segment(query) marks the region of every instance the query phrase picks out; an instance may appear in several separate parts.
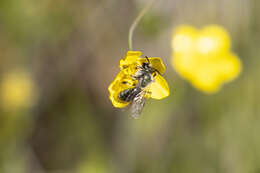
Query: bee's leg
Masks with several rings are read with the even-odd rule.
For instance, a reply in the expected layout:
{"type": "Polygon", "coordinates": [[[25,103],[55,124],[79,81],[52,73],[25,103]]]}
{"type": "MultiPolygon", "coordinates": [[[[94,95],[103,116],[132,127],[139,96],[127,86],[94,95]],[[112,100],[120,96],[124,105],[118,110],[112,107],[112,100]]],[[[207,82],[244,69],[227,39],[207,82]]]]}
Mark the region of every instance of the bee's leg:
{"type": "Polygon", "coordinates": [[[155,71],[152,75],[152,82],[155,82],[155,78],[157,75],[157,73],[155,71]]]}
{"type": "Polygon", "coordinates": [[[153,72],[153,77],[154,77],[158,74],[162,76],[162,75],[159,71],[155,69],[153,72]]]}
{"type": "Polygon", "coordinates": [[[136,80],[140,79],[135,75],[130,75],[132,79],[136,80]]]}
{"type": "Polygon", "coordinates": [[[152,92],[151,91],[147,91],[147,89],[144,94],[144,96],[149,98],[151,96],[152,92]]]}
{"type": "Polygon", "coordinates": [[[155,71],[156,72],[160,75],[162,76],[162,75],[156,68],[155,71]]]}

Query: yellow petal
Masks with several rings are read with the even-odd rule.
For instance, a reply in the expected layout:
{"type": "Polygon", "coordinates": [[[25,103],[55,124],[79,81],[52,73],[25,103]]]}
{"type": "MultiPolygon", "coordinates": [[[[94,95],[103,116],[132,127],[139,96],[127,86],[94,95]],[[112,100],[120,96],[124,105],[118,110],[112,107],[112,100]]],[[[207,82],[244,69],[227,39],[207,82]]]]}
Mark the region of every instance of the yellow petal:
{"type": "Polygon", "coordinates": [[[183,53],[185,52],[189,52],[193,51],[195,42],[197,37],[197,31],[194,27],[186,25],[182,25],[178,27],[177,27],[174,32],[173,34],[172,43],[172,48],[175,52],[179,52],[183,53]]]}
{"type": "Polygon", "coordinates": [[[142,55],[142,52],[138,51],[128,51],[124,59],[120,60],[120,64],[119,65],[120,69],[122,69],[126,68],[130,65],[134,63],[136,63],[137,59],[142,55]]]}
{"type": "Polygon", "coordinates": [[[196,72],[191,80],[192,85],[196,88],[206,93],[214,93],[218,91],[222,84],[222,82],[217,74],[209,70],[205,69],[204,71],[196,72]]]}
{"type": "Polygon", "coordinates": [[[200,51],[198,52],[203,54],[216,53],[220,53],[229,51],[230,47],[230,40],[228,32],[222,27],[215,25],[209,25],[201,30],[199,33],[199,37],[197,39],[197,50],[200,51]]]}
{"type": "Polygon", "coordinates": [[[214,61],[207,61],[201,62],[197,64],[197,68],[198,69],[194,70],[193,77],[191,80],[192,84],[197,88],[205,92],[209,93],[213,93],[219,90],[219,89],[223,84],[232,80],[239,75],[239,74],[241,70],[241,64],[238,58],[234,55],[230,53],[225,54],[221,55],[221,57],[215,56],[217,57],[213,57],[214,61]]]}
{"type": "Polygon", "coordinates": [[[150,97],[154,99],[162,99],[168,96],[169,96],[170,92],[168,85],[168,84],[164,78],[160,75],[156,75],[155,77],[155,81],[154,82],[150,84],[148,92],[152,92],[151,93],[150,97]]]}
{"type": "Polygon", "coordinates": [[[218,65],[220,69],[219,69],[221,72],[221,78],[227,82],[228,81],[230,81],[236,78],[241,72],[242,68],[242,64],[239,58],[235,55],[230,53],[231,54],[228,54],[223,58],[219,61],[218,65]]]}
{"type": "Polygon", "coordinates": [[[189,79],[191,79],[193,77],[194,71],[196,68],[195,63],[195,59],[193,54],[185,54],[173,53],[172,57],[172,61],[171,62],[176,71],[183,77],[189,79]]]}

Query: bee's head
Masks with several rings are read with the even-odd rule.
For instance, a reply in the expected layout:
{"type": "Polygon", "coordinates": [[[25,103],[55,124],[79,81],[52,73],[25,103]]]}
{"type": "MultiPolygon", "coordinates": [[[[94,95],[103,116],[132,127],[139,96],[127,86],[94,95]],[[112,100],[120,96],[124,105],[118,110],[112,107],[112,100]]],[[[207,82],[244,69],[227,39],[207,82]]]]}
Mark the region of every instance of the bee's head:
{"type": "Polygon", "coordinates": [[[151,63],[150,62],[149,58],[146,56],[145,57],[147,61],[147,62],[142,63],[142,68],[147,71],[151,73],[157,72],[155,73],[156,76],[156,73],[159,73],[161,76],[161,74],[157,69],[153,68],[151,63]]]}
{"type": "Polygon", "coordinates": [[[153,69],[149,60],[147,56],[144,57],[146,58],[147,62],[143,62],[142,64],[142,68],[149,71],[153,69]]]}
{"type": "Polygon", "coordinates": [[[150,64],[151,63],[148,63],[144,62],[143,64],[142,62],[142,67],[143,69],[147,69],[152,68],[150,64]]]}

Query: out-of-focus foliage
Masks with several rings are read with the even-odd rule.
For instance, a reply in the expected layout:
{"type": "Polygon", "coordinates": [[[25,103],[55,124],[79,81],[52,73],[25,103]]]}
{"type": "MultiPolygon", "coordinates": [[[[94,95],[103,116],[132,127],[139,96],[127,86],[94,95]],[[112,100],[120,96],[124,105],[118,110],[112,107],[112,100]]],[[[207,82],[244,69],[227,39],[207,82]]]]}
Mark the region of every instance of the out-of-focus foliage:
{"type": "Polygon", "coordinates": [[[200,31],[198,31],[191,26],[187,26],[183,25],[176,28],[173,35],[172,42],[173,53],[172,58],[172,64],[181,75],[192,83],[194,87],[195,87],[205,92],[210,93],[218,91],[223,83],[228,82],[232,80],[237,77],[241,70],[241,63],[237,56],[230,52],[231,42],[228,34],[225,29],[219,26],[215,25],[211,25],[204,28],[200,31]]]}
{"type": "Polygon", "coordinates": [[[163,76],[167,81],[172,94],[161,100],[148,99],[142,114],[138,120],[131,118],[127,110],[118,110],[111,105],[107,88],[119,71],[118,63],[127,51],[127,38],[129,27],[141,8],[148,4],[149,0],[124,1],[120,0],[46,0],[42,1],[24,0],[0,0],[0,82],[1,90],[0,113],[0,173],[86,173],[91,172],[104,173],[156,173],[160,172],[197,173],[205,172],[210,173],[235,173],[260,172],[260,139],[258,134],[260,121],[260,86],[259,79],[260,69],[259,50],[260,34],[260,0],[163,0],[155,4],[138,26],[133,39],[134,48],[143,52],[143,56],[154,57],[161,57],[166,67],[166,71],[163,76]],[[196,90],[179,76],[171,66],[172,50],[171,46],[172,30],[182,24],[188,24],[198,29],[213,23],[225,27],[232,39],[232,49],[243,63],[243,71],[238,78],[225,86],[215,94],[207,95],[196,90]]]}
{"type": "Polygon", "coordinates": [[[14,72],[7,72],[9,73],[5,75],[4,74],[1,82],[0,91],[0,99],[2,103],[3,109],[7,111],[19,111],[20,108],[27,108],[31,106],[35,101],[36,97],[36,93],[34,83],[33,81],[28,74],[22,71],[18,71],[14,72]]]}

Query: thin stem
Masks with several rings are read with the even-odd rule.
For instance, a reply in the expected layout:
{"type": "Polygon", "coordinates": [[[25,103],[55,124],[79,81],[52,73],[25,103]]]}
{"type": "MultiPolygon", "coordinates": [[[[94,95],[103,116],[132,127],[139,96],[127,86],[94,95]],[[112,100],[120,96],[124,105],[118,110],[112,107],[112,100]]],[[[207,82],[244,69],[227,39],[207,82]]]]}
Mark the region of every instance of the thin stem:
{"type": "Polygon", "coordinates": [[[129,50],[133,50],[132,42],[133,36],[134,31],[136,27],[140,21],[147,12],[155,2],[157,0],[151,0],[151,2],[142,9],[142,10],[136,18],[132,24],[129,30],[128,41],[129,50]]]}

